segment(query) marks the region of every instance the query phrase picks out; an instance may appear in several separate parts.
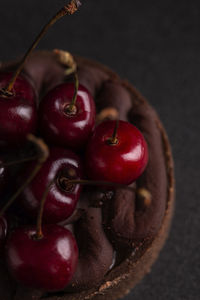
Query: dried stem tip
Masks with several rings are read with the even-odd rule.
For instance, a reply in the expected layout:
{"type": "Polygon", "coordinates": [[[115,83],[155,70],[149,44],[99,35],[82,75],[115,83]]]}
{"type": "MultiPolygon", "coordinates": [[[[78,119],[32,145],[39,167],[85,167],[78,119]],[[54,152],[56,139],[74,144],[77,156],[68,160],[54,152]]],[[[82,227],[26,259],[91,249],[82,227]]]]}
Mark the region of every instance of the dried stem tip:
{"type": "Polygon", "coordinates": [[[72,0],[70,3],[63,7],[64,12],[70,15],[74,14],[78,9],[81,4],[82,3],[78,0],[72,0]]]}
{"type": "Polygon", "coordinates": [[[146,189],[144,188],[140,188],[136,191],[137,195],[137,196],[139,200],[139,206],[141,209],[145,209],[149,207],[151,204],[152,200],[152,196],[150,192],[146,189]]]}
{"type": "Polygon", "coordinates": [[[77,68],[77,65],[71,53],[58,49],[54,49],[53,52],[55,55],[59,63],[68,68],[65,71],[65,75],[69,75],[76,72],[77,68]]]}
{"type": "Polygon", "coordinates": [[[112,107],[107,107],[100,111],[100,112],[96,117],[96,123],[99,123],[106,120],[115,120],[119,119],[119,113],[116,108],[112,107]]]}

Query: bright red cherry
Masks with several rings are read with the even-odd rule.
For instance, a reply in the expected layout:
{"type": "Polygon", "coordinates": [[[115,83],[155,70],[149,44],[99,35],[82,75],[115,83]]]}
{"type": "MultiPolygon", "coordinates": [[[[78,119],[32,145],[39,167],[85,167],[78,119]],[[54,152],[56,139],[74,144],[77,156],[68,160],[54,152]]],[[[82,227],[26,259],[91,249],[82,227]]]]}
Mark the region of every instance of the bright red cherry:
{"type": "Polygon", "coordinates": [[[6,236],[7,238],[7,221],[5,217],[0,217],[0,252],[1,252],[5,244],[6,236]]]}
{"type": "Polygon", "coordinates": [[[84,145],[88,140],[89,137],[91,136],[95,121],[95,105],[92,97],[85,87],[79,84],[77,95],[76,102],[72,110],[70,110],[70,104],[74,95],[75,88],[75,84],[69,82],[60,85],[56,87],[48,93],[45,97],[41,102],[39,109],[40,119],[40,127],[44,138],[53,144],[56,145],[69,147],[73,149],[78,149],[84,145]]]}
{"type": "MultiPolygon", "coordinates": [[[[30,83],[21,75],[17,77],[10,95],[5,95],[1,90],[0,93],[0,146],[14,145],[19,144],[25,140],[28,133],[34,133],[36,126],[36,111],[35,94],[33,89],[30,83]]],[[[12,72],[2,72],[0,75],[0,90],[6,88],[12,77],[12,72]]]]}
{"type": "Polygon", "coordinates": [[[115,138],[113,140],[113,134],[116,125],[116,121],[107,121],[102,123],[96,128],[94,133],[88,144],[86,152],[86,170],[90,178],[96,180],[101,180],[123,184],[130,184],[140,176],[146,167],[148,159],[148,152],[147,145],[142,134],[136,127],[129,123],[124,121],[119,121],[119,123],[115,138]]]}
{"type": "Polygon", "coordinates": [[[43,233],[43,237],[40,239],[35,239],[36,232],[35,228],[31,227],[18,229],[11,234],[6,245],[6,251],[8,268],[14,278],[23,284],[31,287],[48,291],[56,291],[64,289],[74,274],[76,268],[78,256],[78,248],[75,239],[69,230],[60,226],[53,224],[49,225],[44,225],[42,229],[43,233]]]}
{"type": "MultiPolygon", "coordinates": [[[[69,217],[73,213],[80,195],[81,187],[79,184],[66,186],[66,181],[62,179],[80,179],[82,173],[80,160],[77,155],[70,150],[66,150],[61,148],[51,148],[49,157],[40,170],[37,175],[27,187],[26,187],[21,195],[23,205],[27,213],[35,219],[36,219],[44,191],[52,180],[56,179],[51,185],[48,192],[45,203],[43,215],[43,221],[46,223],[57,223],[69,217]]],[[[20,181],[24,180],[34,167],[34,163],[31,163],[22,176],[21,175],[20,181]]]]}

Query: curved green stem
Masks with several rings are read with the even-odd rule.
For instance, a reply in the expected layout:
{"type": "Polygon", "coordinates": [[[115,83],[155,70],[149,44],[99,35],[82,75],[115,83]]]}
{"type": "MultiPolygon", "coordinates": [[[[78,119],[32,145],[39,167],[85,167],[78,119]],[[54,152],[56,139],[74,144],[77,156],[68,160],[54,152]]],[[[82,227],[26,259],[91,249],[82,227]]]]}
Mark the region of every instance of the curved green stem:
{"type": "Polygon", "coordinates": [[[79,184],[83,185],[98,186],[108,186],[112,187],[125,189],[129,190],[133,192],[135,192],[135,188],[133,188],[129,186],[126,185],[113,182],[101,181],[88,180],[80,179],[70,179],[63,177],[62,179],[63,181],[66,180],[66,186],[68,186],[70,184],[79,184]]]}
{"type": "Polygon", "coordinates": [[[43,238],[42,227],[42,219],[44,208],[45,202],[50,189],[52,184],[53,184],[54,180],[54,178],[47,186],[42,196],[42,197],[39,210],[38,212],[36,228],[37,228],[36,232],[35,239],[38,240],[42,238],[43,238]]]}
{"type": "Polygon", "coordinates": [[[37,174],[41,168],[44,162],[45,162],[49,155],[49,151],[47,145],[40,139],[31,134],[29,135],[28,136],[28,140],[32,142],[38,147],[40,154],[38,158],[38,161],[35,167],[30,175],[18,190],[12,196],[9,200],[2,208],[0,211],[0,217],[4,214],[7,209],[12,205],[15,200],[29,184],[34,178],[37,174]]]}
{"type": "Polygon", "coordinates": [[[117,119],[116,122],[113,133],[112,137],[108,139],[109,146],[110,145],[116,145],[118,143],[117,132],[119,125],[119,119],[117,119]]]}
{"type": "Polygon", "coordinates": [[[81,5],[80,1],[76,0],[71,0],[71,2],[58,11],[43,28],[30,47],[25,54],[20,63],[18,67],[14,73],[10,81],[4,90],[4,93],[8,95],[9,95],[13,87],[16,80],[16,79],[22,70],[27,59],[32,52],[36,47],[40,41],[46,33],[51,26],[64,16],[67,15],[71,15],[75,13],[80,5],[81,5]]]}
{"type": "Polygon", "coordinates": [[[66,107],[66,113],[69,115],[75,115],[77,111],[76,104],[78,90],[79,86],[79,82],[77,73],[75,71],[74,76],[74,87],[75,85],[74,94],[70,104],[66,107]]]}
{"type": "Polygon", "coordinates": [[[2,163],[0,163],[0,167],[5,167],[14,165],[23,163],[31,161],[38,159],[38,155],[36,156],[35,156],[24,158],[19,160],[13,161],[2,163]]]}

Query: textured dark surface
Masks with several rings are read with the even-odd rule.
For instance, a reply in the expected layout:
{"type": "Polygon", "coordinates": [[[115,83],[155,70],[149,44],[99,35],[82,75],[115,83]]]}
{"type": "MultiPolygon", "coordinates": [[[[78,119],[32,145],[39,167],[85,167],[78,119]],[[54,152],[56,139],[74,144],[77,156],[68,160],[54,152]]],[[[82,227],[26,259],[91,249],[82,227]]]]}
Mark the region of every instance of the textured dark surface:
{"type": "MultiPolygon", "coordinates": [[[[152,272],[134,290],[126,299],[150,299],[199,299],[200,295],[199,277],[200,273],[199,234],[200,236],[199,175],[200,141],[199,137],[200,125],[199,119],[200,107],[199,99],[200,93],[199,79],[200,75],[200,4],[198,0],[188,1],[136,1],[129,0],[123,1],[115,0],[107,1],[83,0],[84,4],[77,15],[61,20],[48,34],[38,48],[62,48],[81,55],[96,59],[117,71],[121,76],[129,79],[149,100],[159,113],[169,135],[174,153],[176,171],[177,191],[176,211],[170,237],[159,259],[153,268],[152,272]]],[[[25,50],[41,26],[65,1],[58,0],[40,1],[22,1],[1,0],[0,9],[0,33],[1,39],[0,60],[13,59],[25,50]]]]}

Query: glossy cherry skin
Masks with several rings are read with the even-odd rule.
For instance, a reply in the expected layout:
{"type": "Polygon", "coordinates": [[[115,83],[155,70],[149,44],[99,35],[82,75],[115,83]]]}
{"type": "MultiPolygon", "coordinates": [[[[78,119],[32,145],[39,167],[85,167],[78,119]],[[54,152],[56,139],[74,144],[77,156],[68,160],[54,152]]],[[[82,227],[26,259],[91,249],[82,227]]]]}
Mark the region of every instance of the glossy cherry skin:
{"type": "Polygon", "coordinates": [[[56,87],[47,94],[40,104],[39,110],[40,122],[40,128],[43,136],[46,140],[55,145],[68,147],[76,150],[83,146],[91,135],[94,127],[95,119],[95,105],[92,97],[85,87],[79,85],[77,96],[76,105],[76,113],[71,115],[67,113],[67,109],[73,97],[75,86],[74,88],[74,83],[65,83],[56,87]]]}
{"type": "MultiPolygon", "coordinates": [[[[56,180],[52,183],[46,199],[44,207],[43,220],[44,223],[56,223],[66,219],[72,214],[75,208],[80,195],[81,187],[79,184],[73,185],[72,189],[66,191],[59,182],[59,178],[64,176],[70,179],[80,179],[81,177],[82,170],[80,161],[77,155],[70,150],[66,150],[61,148],[51,148],[49,157],[40,170],[37,175],[33,180],[24,190],[21,196],[23,207],[24,205],[25,213],[27,214],[35,220],[38,213],[38,211],[41,201],[44,192],[49,183],[54,179],[56,180]],[[74,172],[73,176],[69,175],[74,172]]],[[[36,163],[31,163],[19,180],[22,182],[33,169],[36,163]]]]}
{"type": "Polygon", "coordinates": [[[0,253],[3,250],[5,243],[6,240],[8,227],[6,218],[4,217],[0,217],[0,253]]]}
{"type": "Polygon", "coordinates": [[[8,179],[8,171],[6,167],[5,166],[1,166],[1,165],[3,162],[4,161],[0,159],[0,195],[1,195],[3,191],[5,186],[8,179]]]}
{"type": "Polygon", "coordinates": [[[86,155],[86,170],[90,178],[94,180],[101,180],[123,184],[130,184],[140,176],[146,167],[148,159],[148,152],[147,145],[143,136],[139,130],[136,127],[129,123],[124,121],[119,121],[119,126],[117,132],[117,144],[110,144],[109,140],[112,136],[116,122],[117,121],[107,121],[100,124],[95,131],[87,146],[86,155]]]}
{"type": "Polygon", "coordinates": [[[34,238],[35,234],[35,227],[20,228],[13,232],[9,238],[6,245],[7,264],[10,272],[15,279],[25,285],[35,288],[47,291],[56,291],[64,289],[74,274],[76,268],[78,256],[78,248],[75,239],[69,230],[55,224],[48,225],[44,225],[42,230],[43,232],[43,238],[37,240],[34,238]]]}
{"type": "MultiPolygon", "coordinates": [[[[12,96],[5,97],[1,91],[0,94],[0,146],[14,145],[19,144],[25,140],[28,133],[34,133],[36,126],[36,121],[37,117],[36,110],[35,95],[34,91],[30,83],[21,75],[17,77],[12,90],[13,94],[12,96]]],[[[0,89],[5,88],[9,82],[11,78],[12,74],[10,71],[5,73],[0,73],[0,89]]]]}

